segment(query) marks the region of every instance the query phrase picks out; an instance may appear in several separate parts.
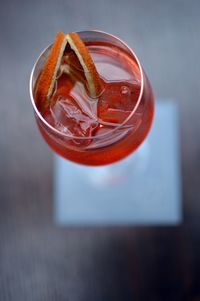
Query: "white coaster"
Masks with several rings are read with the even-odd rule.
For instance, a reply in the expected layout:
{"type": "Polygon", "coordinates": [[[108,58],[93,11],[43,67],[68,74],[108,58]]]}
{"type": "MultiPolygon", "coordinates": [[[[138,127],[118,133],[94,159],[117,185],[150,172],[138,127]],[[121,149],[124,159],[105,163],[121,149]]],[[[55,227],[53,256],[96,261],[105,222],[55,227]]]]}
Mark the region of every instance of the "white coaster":
{"type": "Polygon", "coordinates": [[[59,157],[55,156],[54,188],[55,220],[58,225],[134,225],[138,224],[142,225],[151,224],[176,224],[181,222],[182,213],[181,206],[181,192],[180,159],[178,120],[177,105],[170,100],[156,103],[155,116],[152,129],[145,142],[141,145],[137,151],[133,153],[127,158],[117,163],[111,165],[100,167],[87,167],[70,162],[59,157]]]}

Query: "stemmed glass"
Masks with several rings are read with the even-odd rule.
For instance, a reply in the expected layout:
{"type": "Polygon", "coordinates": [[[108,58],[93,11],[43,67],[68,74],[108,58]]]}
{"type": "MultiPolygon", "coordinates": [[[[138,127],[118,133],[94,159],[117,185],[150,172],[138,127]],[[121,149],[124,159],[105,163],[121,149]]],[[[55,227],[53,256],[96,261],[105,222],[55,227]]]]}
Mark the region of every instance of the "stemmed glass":
{"type": "MultiPolygon", "coordinates": [[[[44,139],[51,148],[59,155],[68,160],[85,165],[91,165],[83,169],[79,169],[75,176],[79,177],[79,172],[83,171],[88,178],[88,185],[94,185],[91,183],[96,183],[101,186],[108,185],[119,180],[124,167],[126,174],[130,173],[126,165],[130,165],[130,161],[134,162],[134,155],[129,156],[127,160],[123,160],[118,163],[110,165],[126,157],[137,149],[145,139],[150,129],[152,123],[154,111],[154,99],[152,89],[149,80],[142,67],[139,60],[133,51],[122,41],[118,38],[105,32],[97,31],[81,31],[79,34],[84,42],[93,41],[97,41],[101,43],[109,43],[110,45],[117,46],[119,50],[125,51],[130,56],[134,63],[134,70],[141,83],[139,95],[135,105],[128,117],[121,123],[116,126],[111,130],[95,136],[83,137],[77,137],[59,131],[49,124],[40,113],[36,105],[33,92],[36,81],[39,74],[50,49],[51,45],[46,48],[40,55],[33,67],[30,78],[30,95],[37,125],[44,139]],[[104,165],[103,167],[97,167],[104,165]]],[[[77,164],[71,164],[69,168],[77,168],[77,164]]],[[[142,156],[138,159],[142,160],[142,156]]]]}

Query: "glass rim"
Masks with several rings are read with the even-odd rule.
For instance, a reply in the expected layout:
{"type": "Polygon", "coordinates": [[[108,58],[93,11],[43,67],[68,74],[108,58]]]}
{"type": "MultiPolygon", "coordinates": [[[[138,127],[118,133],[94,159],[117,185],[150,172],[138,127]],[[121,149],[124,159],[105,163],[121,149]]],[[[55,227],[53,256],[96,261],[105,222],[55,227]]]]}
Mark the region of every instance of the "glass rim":
{"type": "Polygon", "coordinates": [[[119,129],[126,125],[126,124],[132,117],[136,111],[141,101],[144,89],[144,73],[142,67],[138,58],[134,51],[122,40],[117,37],[116,36],[106,32],[99,30],[86,30],[82,31],[77,31],[78,34],[90,32],[99,33],[106,35],[107,37],[111,37],[115,39],[125,46],[134,58],[139,68],[141,79],[141,83],[140,92],[136,103],[132,111],[128,116],[122,123],[118,124],[114,128],[109,130],[108,132],[104,133],[94,136],[89,136],[85,137],[75,136],[61,132],[48,123],[44,117],[42,115],[38,109],[35,102],[33,94],[33,75],[36,67],[40,59],[44,54],[50,47],[53,44],[50,44],[40,53],[33,66],[30,77],[29,86],[29,91],[32,105],[34,109],[34,111],[39,118],[47,127],[48,128],[56,134],[64,137],[69,139],[82,140],[95,139],[104,137],[108,136],[119,129]]]}

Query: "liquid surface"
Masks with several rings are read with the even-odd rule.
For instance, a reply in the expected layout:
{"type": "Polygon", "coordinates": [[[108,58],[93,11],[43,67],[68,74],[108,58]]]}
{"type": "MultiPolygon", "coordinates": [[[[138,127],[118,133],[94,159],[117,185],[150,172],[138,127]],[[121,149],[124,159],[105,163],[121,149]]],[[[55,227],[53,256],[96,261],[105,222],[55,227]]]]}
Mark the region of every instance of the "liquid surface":
{"type": "MultiPolygon", "coordinates": [[[[88,45],[88,48],[100,76],[104,84],[104,89],[101,95],[96,99],[91,99],[87,92],[87,86],[83,70],[72,52],[68,52],[63,60],[56,83],[54,92],[51,101],[51,106],[42,114],[46,121],[59,131],[73,137],[86,137],[97,136],[109,132],[124,121],[130,114],[134,108],[138,99],[140,91],[140,76],[137,72],[136,63],[124,52],[114,47],[110,47],[105,45],[88,45]],[[74,73],[67,72],[70,66],[74,69],[74,73]]],[[[142,117],[137,112],[135,123],[142,117]]]]}

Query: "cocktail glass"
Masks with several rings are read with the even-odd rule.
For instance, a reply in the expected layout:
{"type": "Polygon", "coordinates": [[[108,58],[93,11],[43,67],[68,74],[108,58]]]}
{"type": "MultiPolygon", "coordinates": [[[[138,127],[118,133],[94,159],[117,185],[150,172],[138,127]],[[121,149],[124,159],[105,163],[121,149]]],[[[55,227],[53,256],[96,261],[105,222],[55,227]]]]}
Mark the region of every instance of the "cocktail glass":
{"type": "MultiPolygon", "coordinates": [[[[118,38],[105,32],[97,31],[84,31],[78,32],[83,41],[87,44],[91,41],[103,44],[106,43],[117,47],[128,54],[134,62],[134,69],[141,83],[139,95],[134,107],[130,114],[124,121],[103,134],[86,137],[77,137],[61,132],[48,123],[41,114],[36,105],[33,92],[36,80],[41,70],[49,52],[51,45],[46,48],[40,55],[32,69],[30,80],[30,96],[37,124],[40,131],[44,139],[51,148],[59,155],[71,161],[85,165],[91,165],[86,167],[85,173],[88,178],[88,185],[96,181],[103,187],[115,182],[117,183],[119,179],[127,177],[129,172],[127,165],[135,164],[134,155],[130,156],[119,163],[114,163],[120,160],[125,158],[137,149],[145,139],[150,129],[152,123],[154,111],[154,99],[152,89],[149,80],[142,67],[139,60],[133,51],[122,41],[118,38]],[[120,176],[122,173],[127,175],[124,177],[120,176]],[[125,171],[122,172],[123,166],[125,171]]],[[[142,156],[138,156],[138,160],[142,160],[142,156]]]]}

